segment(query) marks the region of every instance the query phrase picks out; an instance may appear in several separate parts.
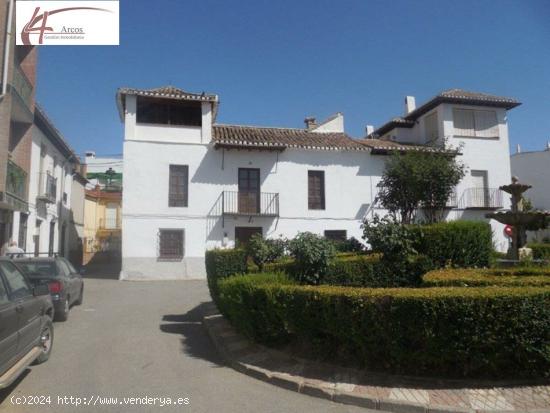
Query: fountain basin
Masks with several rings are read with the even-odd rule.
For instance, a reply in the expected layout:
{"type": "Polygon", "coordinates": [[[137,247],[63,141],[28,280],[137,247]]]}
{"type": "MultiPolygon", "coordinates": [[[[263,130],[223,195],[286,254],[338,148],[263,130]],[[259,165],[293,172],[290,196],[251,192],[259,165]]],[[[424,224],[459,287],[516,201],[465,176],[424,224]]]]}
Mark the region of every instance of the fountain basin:
{"type": "Polygon", "coordinates": [[[545,222],[550,215],[550,211],[539,211],[519,212],[508,211],[504,212],[487,213],[485,217],[493,219],[501,223],[513,226],[519,226],[524,227],[528,230],[531,228],[541,228],[545,226],[545,222]]]}

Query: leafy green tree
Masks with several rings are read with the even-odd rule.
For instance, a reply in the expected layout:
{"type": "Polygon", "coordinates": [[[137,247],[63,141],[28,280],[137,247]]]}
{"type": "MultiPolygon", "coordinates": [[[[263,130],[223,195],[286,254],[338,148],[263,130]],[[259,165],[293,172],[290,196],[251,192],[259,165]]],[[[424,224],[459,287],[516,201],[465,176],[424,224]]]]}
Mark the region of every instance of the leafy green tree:
{"type": "Polygon", "coordinates": [[[384,208],[388,209],[393,216],[399,217],[402,223],[407,224],[412,222],[418,209],[422,208],[428,222],[432,223],[441,220],[443,211],[456,186],[465,175],[465,166],[456,160],[454,152],[431,152],[409,151],[404,153],[396,153],[389,158],[381,180],[378,185],[379,191],[377,199],[384,208]]]}
{"type": "Polygon", "coordinates": [[[320,279],[328,270],[330,262],[336,256],[336,249],[331,241],[319,235],[308,232],[302,232],[289,242],[289,249],[291,254],[295,260],[296,273],[300,282],[307,284],[319,284],[320,279]]]}

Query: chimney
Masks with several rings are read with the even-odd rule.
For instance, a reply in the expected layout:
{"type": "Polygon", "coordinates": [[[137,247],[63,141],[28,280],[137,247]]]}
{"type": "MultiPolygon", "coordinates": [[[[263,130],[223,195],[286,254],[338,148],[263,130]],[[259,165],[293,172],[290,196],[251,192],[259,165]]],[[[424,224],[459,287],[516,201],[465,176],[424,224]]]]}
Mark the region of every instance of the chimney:
{"type": "Polygon", "coordinates": [[[305,125],[307,130],[310,130],[316,127],[317,126],[315,117],[306,117],[304,120],[305,125]]]}
{"type": "Polygon", "coordinates": [[[405,115],[406,115],[413,111],[416,107],[415,101],[415,97],[413,96],[406,96],[405,99],[405,115]]]}
{"type": "Polygon", "coordinates": [[[547,141],[547,143],[546,150],[549,151],[550,151],[550,141],[547,141]]]}
{"type": "Polygon", "coordinates": [[[372,125],[366,125],[366,129],[365,127],[367,137],[373,133],[374,131],[374,126],[372,125]]]}
{"type": "Polygon", "coordinates": [[[521,148],[520,144],[517,144],[516,149],[516,153],[521,153],[521,148]]]}

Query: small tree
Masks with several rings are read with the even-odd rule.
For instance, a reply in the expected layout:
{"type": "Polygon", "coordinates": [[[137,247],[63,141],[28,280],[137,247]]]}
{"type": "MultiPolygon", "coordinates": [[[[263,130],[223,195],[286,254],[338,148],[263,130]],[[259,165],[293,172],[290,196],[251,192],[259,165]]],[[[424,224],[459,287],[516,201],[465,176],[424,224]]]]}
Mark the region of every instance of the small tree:
{"type": "Polygon", "coordinates": [[[250,239],[247,245],[247,253],[252,259],[254,263],[258,266],[260,271],[263,271],[264,265],[267,263],[273,262],[285,255],[288,241],[284,238],[270,239],[264,239],[261,234],[254,234],[250,239]]]}
{"type": "Polygon", "coordinates": [[[289,249],[291,254],[295,260],[295,266],[296,276],[300,282],[308,284],[318,284],[321,277],[326,274],[330,263],[336,253],[333,243],[324,237],[308,232],[302,232],[289,242],[289,249]]]}
{"type": "Polygon", "coordinates": [[[381,180],[378,185],[379,189],[377,199],[384,208],[388,209],[393,216],[399,217],[402,223],[407,224],[412,222],[416,212],[419,208],[423,208],[428,222],[436,222],[441,219],[441,212],[446,206],[447,202],[455,187],[465,175],[465,166],[456,160],[453,152],[430,152],[410,151],[403,153],[395,153],[388,161],[381,180]]]}

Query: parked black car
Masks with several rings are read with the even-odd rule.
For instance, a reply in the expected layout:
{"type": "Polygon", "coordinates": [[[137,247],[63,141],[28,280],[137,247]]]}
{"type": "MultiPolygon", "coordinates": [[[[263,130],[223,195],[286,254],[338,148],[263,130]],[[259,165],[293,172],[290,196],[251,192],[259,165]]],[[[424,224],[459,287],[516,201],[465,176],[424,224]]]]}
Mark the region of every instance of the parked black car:
{"type": "Polygon", "coordinates": [[[26,275],[34,285],[43,284],[47,284],[51,295],[55,310],[55,321],[67,321],[71,306],[75,304],[79,305],[83,303],[84,285],[81,275],[73,266],[69,261],[62,257],[30,257],[28,258],[17,258],[13,261],[24,271],[26,275]]]}
{"type": "Polygon", "coordinates": [[[0,388],[4,388],[10,385],[33,362],[38,363],[45,362],[49,357],[52,350],[53,340],[53,328],[52,321],[54,310],[47,286],[41,285],[33,287],[20,269],[8,258],[0,258],[0,388]]]}

